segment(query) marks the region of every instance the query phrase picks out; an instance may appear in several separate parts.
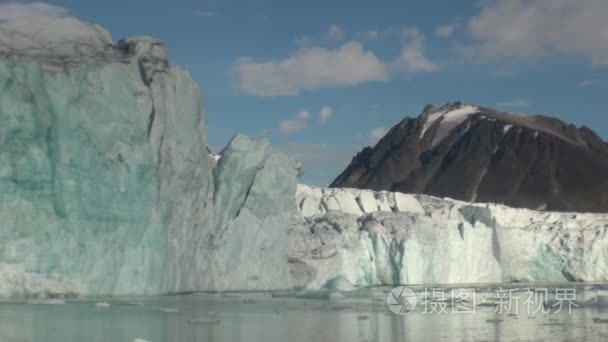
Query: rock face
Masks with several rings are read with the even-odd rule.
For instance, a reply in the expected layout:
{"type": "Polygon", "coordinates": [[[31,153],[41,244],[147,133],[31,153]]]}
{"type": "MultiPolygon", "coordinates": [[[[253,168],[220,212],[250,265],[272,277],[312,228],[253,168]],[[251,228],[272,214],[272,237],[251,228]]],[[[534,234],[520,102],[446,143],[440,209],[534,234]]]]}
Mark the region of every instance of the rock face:
{"type": "Polygon", "coordinates": [[[486,108],[453,103],[439,108],[427,106],[418,118],[406,118],[391,129],[373,148],[367,147],[355,156],[347,169],[332,182],[331,187],[354,188],[397,191],[407,193],[419,193],[468,201],[502,203],[510,206],[543,210],[593,212],[608,212],[608,144],[587,127],[578,128],[553,118],[505,113],[486,108]]]}
{"type": "Polygon", "coordinates": [[[283,155],[269,153],[266,140],[236,136],[215,162],[207,151],[200,89],[184,70],[169,65],[165,45],[150,37],[127,38],[114,47],[108,33],[100,27],[69,18],[40,18],[42,22],[16,21],[0,24],[0,209],[0,296],[156,294],[219,289],[260,289],[290,287],[284,245],[274,242],[287,239],[298,169],[295,163],[283,155]]]}
{"type": "Polygon", "coordinates": [[[496,283],[514,281],[544,283],[578,281],[608,281],[608,214],[542,212],[490,204],[475,204],[423,195],[408,195],[396,192],[328,188],[324,189],[299,185],[296,194],[297,210],[290,235],[288,253],[295,286],[319,288],[329,281],[340,277],[357,286],[408,284],[437,284],[496,283]]]}

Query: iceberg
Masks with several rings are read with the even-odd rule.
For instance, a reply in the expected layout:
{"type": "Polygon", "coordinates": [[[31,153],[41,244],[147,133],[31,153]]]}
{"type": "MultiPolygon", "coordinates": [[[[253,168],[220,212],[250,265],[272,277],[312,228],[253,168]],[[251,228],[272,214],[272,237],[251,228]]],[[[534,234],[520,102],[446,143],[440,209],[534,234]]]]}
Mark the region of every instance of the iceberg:
{"type": "Polygon", "coordinates": [[[289,260],[294,274],[294,286],[306,288],[320,288],[328,281],[337,277],[343,277],[355,286],[370,286],[404,284],[446,284],[524,282],[558,283],[574,281],[595,282],[608,282],[608,214],[542,212],[507,207],[502,205],[470,203],[421,195],[410,195],[394,192],[332,188],[326,189],[299,185],[296,194],[297,213],[293,222],[289,243],[289,260]]]}
{"type": "Polygon", "coordinates": [[[169,65],[164,43],[149,37],[132,37],[113,45],[109,33],[100,27],[71,18],[42,18],[34,23],[18,20],[0,24],[0,119],[3,123],[0,130],[0,296],[114,295],[145,295],[219,289],[263,289],[289,286],[281,279],[289,279],[284,246],[275,242],[287,238],[299,165],[285,156],[271,153],[266,140],[236,136],[223,151],[220,159],[212,160],[206,146],[201,94],[197,85],[183,69],[169,65]]]}

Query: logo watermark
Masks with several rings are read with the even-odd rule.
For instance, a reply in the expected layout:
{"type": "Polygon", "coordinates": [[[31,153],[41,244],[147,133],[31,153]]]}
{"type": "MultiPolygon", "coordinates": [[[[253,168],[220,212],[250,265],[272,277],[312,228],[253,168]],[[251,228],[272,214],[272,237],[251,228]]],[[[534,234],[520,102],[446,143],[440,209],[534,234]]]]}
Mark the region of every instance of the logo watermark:
{"type": "Polygon", "coordinates": [[[512,288],[506,289],[498,288],[488,292],[464,288],[459,289],[437,288],[425,288],[417,294],[412,288],[405,286],[396,286],[387,294],[386,302],[390,311],[398,315],[405,315],[413,311],[419,303],[423,314],[474,314],[478,307],[488,307],[493,308],[495,313],[500,315],[537,314],[557,314],[566,312],[571,314],[571,310],[580,306],[576,296],[576,288],[512,288]]]}
{"type": "Polygon", "coordinates": [[[389,310],[395,314],[400,315],[405,315],[414,310],[417,304],[418,299],[414,290],[408,287],[404,286],[399,286],[392,289],[388,294],[386,300],[389,310]]]}

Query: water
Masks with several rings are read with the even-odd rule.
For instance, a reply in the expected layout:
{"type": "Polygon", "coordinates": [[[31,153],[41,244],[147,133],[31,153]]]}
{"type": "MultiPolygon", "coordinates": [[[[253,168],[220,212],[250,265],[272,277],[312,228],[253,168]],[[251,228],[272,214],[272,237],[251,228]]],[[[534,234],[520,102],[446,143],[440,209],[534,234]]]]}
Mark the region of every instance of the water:
{"type": "MultiPolygon", "coordinates": [[[[496,302],[506,303],[496,286],[475,287],[430,291],[415,287],[418,302],[415,310],[405,315],[396,315],[389,310],[385,299],[391,288],[375,288],[341,294],[324,292],[231,293],[209,293],[147,298],[102,298],[5,301],[0,302],[0,341],[88,341],[208,341],[287,341],[291,342],[306,341],[586,341],[608,341],[608,309],[602,296],[608,287],[587,285],[575,287],[576,298],[570,311],[565,304],[558,314],[556,305],[549,313],[531,313],[528,309],[548,309],[555,304],[555,286],[547,286],[550,296],[545,305],[526,307],[523,303],[528,291],[512,290],[510,299],[522,298],[509,308],[496,302]],[[461,291],[474,293],[474,300],[460,301],[452,294],[461,291]],[[445,312],[431,314],[432,308],[445,312]],[[504,308],[500,314],[498,307],[504,308]]],[[[512,287],[526,287],[522,285],[508,285],[512,287]]]]}

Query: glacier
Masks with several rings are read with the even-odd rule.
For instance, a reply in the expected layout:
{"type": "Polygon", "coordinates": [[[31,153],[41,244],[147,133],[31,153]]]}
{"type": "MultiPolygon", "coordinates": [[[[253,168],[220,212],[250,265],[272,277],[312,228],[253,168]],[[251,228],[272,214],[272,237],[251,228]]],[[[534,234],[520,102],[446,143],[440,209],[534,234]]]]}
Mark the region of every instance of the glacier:
{"type": "Polygon", "coordinates": [[[489,204],[474,204],[419,195],[349,189],[323,189],[296,184],[302,166],[285,155],[272,152],[267,140],[236,135],[220,153],[211,153],[207,147],[201,90],[184,69],[169,64],[168,50],[160,40],[145,36],[129,37],[114,44],[109,33],[102,27],[66,17],[0,23],[0,202],[0,297],[152,295],[199,291],[305,289],[351,290],[361,285],[486,283],[512,281],[549,282],[608,281],[608,215],[595,214],[538,212],[489,204]]]}
{"type": "Polygon", "coordinates": [[[0,119],[3,123],[0,129],[0,296],[108,295],[143,295],[219,289],[263,289],[289,286],[276,281],[288,278],[288,265],[283,261],[286,247],[275,242],[287,238],[299,164],[283,155],[270,153],[267,140],[236,136],[223,151],[220,159],[212,160],[206,146],[201,93],[198,86],[182,68],[169,66],[167,49],[161,41],[145,36],[127,38],[114,45],[108,32],[101,27],[67,17],[42,18],[34,23],[18,20],[0,24],[0,119]]]}
{"type": "Polygon", "coordinates": [[[544,212],[512,208],[497,204],[470,203],[421,195],[404,194],[395,192],[332,188],[321,188],[299,185],[296,194],[297,210],[290,235],[289,260],[297,276],[294,286],[305,288],[323,288],[328,281],[342,276],[355,286],[371,286],[401,284],[457,284],[523,282],[558,283],[575,281],[594,282],[608,282],[608,214],[599,214],[544,212]]]}

